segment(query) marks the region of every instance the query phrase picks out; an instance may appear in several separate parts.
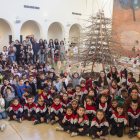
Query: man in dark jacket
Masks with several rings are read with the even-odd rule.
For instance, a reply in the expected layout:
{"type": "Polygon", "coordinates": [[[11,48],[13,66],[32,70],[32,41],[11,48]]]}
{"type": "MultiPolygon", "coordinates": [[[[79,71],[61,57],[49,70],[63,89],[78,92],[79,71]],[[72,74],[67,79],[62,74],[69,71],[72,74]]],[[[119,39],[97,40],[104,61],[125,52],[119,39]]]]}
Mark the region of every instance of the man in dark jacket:
{"type": "Polygon", "coordinates": [[[33,52],[35,53],[33,54],[33,61],[34,61],[34,64],[38,60],[38,52],[40,48],[39,43],[37,43],[37,39],[36,38],[33,39],[33,34],[31,35],[31,39],[30,40],[32,44],[33,52]],[[34,40],[34,41],[33,41],[34,40]]]}

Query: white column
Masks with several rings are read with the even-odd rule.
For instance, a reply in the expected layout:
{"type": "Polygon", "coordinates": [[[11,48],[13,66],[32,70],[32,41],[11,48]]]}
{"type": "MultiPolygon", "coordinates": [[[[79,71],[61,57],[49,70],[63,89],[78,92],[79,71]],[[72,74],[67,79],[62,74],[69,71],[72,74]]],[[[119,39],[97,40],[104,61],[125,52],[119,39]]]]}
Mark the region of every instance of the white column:
{"type": "Polygon", "coordinates": [[[67,26],[65,29],[65,39],[66,43],[65,46],[65,50],[68,51],[69,47],[69,28],[67,26]]]}
{"type": "Polygon", "coordinates": [[[15,23],[13,26],[14,32],[14,34],[12,38],[13,41],[18,40],[20,41],[20,28],[21,30],[20,25],[21,27],[20,23],[18,24],[15,23]]]}

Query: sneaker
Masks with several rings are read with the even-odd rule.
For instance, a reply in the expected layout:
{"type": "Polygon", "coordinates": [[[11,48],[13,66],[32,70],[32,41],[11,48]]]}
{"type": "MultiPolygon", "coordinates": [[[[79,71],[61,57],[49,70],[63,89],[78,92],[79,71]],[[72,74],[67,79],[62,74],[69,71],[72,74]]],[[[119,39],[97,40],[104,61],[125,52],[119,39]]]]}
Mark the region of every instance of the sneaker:
{"type": "Polygon", "coordinates": [[[72,132],[71,134],[71,138],[72,137],[79,135],[75,132],[72,132]]]}
{"type": "Polygon", "coordinates": [[[105,136],[101,136],[100,139],[104,140],[108,140],[109,139],[105,136]]]}
{"type": "Polygon", "coordinates": [[[94,137],[96,136],[92,135],[92,139],[96,138],[94,137]]]}
{"type": "Polygon", "coordinates": [[[132,138],[134,136],[133,131],[130,131],[128,135],[129,138],[132,138]]]}
{"type": "Polygon", "coordinates": [[[88,134],[85,135],[89,137],[89,132],[88,134]]]}
{"type": "Polygon", "coordinates": [[[34,123],[34,125],[39,124],[39,121],[35,120],[34,123]]]}
{"type": "Polygon", "coordinates": [[[21,123],[22,121],[22,119],[20,118],[16,120],[21,123]]]}
{"type": "Polygon", "coordinates": [[[63,128],[61,127],[56,127],[56,131],[63,131],[63,128]]]}
{"type": "Polygon", "coordinates": [[[8,119],[9,122],[11,120],[9,116],[8,119]]]}
{"type": "Polygon", "coordinates": [[[0,126],[1,131],[3,132],[5,130],[6,126],[6,124],[4,124],[0,126]]]}
{"type": "Polygon", "coordinates": [[[137,132],[139,131],[135,130],[134,129],[133,136],[137,136],[137,132]]]}
{"type": "Polygon", "coordinates": [[[46,123],[49,124],[49,119],[47,119],[46,123]]]}
{"type": "Polygon", "coordinates": [[[55,119],[54,121],[53,119],[51,122],[52,125],[56,123],[55,119]]]}
{"type": "Polygon", "coordinates": [[[22,116],[22,120],[25,120],[27,118],[23,117],[22,116]]]}
{"type": "Polygon", "coordinates": [[[67,133],[70,134],[70,130],[67,130],[67,133]]]}

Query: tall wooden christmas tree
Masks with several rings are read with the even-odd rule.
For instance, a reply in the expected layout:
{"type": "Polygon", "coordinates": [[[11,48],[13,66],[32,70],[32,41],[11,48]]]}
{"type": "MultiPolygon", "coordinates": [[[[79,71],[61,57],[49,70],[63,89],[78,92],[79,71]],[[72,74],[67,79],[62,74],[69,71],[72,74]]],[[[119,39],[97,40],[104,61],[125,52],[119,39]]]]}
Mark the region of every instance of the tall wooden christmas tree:
{"type": "Polygon", "coordinates": [[[97,16],[91,16],[89,20],[88,21],[88,26],[86,26],[81,34],[80,40],[80,44],[78,50],[78,52],[79,53],[70,55],[70,58],[73,62],[73,64],[76,64],[80,62],[83,62],[84,67],[88,65],[92,65],[91,68],[91,72],[93,72],[94,64],[102,64],[102,66],[104,70],[111,67],[112,65],[117,64],[117,59],[118,53],[116,49],[114,47],[121,44],[115,39],[118,38],[114,36],[118,35],[112,31],[112,19],[108,18],[105,18],[104,14],[105,13],[100,11],[95,15],[97,16]],[[115,53],[117,52],[117,54],[115,53]]]}

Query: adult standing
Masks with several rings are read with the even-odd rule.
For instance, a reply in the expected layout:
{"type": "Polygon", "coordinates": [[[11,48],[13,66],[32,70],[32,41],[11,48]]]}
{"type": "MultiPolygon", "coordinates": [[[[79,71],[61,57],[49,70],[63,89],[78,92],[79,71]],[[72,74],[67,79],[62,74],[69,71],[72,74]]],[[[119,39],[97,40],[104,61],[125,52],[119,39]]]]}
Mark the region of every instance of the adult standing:
{"type": "Polygon", "coordinates": [[[42,45],[44,50],[45,48],[44,43],[42,39],[39,40],[39,44],[40,48],[42,45]]]}
{"type": "Polygon", "coordinates": [[[65,53],[65,49],[64,42],[62,40],[60,43],[60,50],[59,48],[60,52],[60,59],[62,64],[62,55],[64,58],[64,60],[66,60],[65,53]]]}
{"type": "Polygon", "coordinates": [[[29,42],[29,37],[27,35],[26,40],[26,46],[29,45],[31,46],[31,42],[29,42]]]}
{"type": "MultiPolygon", "coordinates": [[[[23,49],[25,53],[25,62],[27,62],[27,51],[26,53],[27,47],[25,39],[22,44],[23,44],[23,49]]],[[[31,45],[30,44],[30,46],[31,46],[31,45]]]]}
{"type": "Polygon", "coordinates": [[[38,59],[38,52],[40,48],[40,46],[38,42],[37,44],[37,39],[35,37],[33,40],[33,35],[32,33],[31,38],[30,40],[32,44],[33,54],[34,52],[33,59],[34,64],[38,59]]]}
{"type": "Polygon", "coordinates": [[[54,53],[55,47],[53,43],[53,40],[51,39],[50,38],[48,47],[49,49],[49,57],[52,58],[52,63],[54,63],[54,53]]]}
{"type": "Polygon", "coordinates": [[[111,69],[111,70],[107,75],[107,76],[110,80],[115,79],[117,82],[118,84],[120,81],[120,74],[118,72],[116,67],[114,65],[111,69]]]}
{"type": "Polygon", "coordinates": [[[10,59],[12,63],[13,66],[13,61],[17,60],[16,59],[15,52],[16,54],[16,47],[14,46],[14,42],[13,40],[10,44],[10,47],[8,49],[10,55],[10,59]]]}
{"type": "MultiPolygon", "coordinates": [[[[136,88],[132,88],[130,96],[124,101],[124,113],[126,114],[127,118],[127,126],[129,126],[129,120],[128,113],[127,112],[129,108],[131,108],[130,104],[131,106],[131,101],[137,101],[138,103],[138,108],[140,108],[140,97],[138,95],[138,89],[136,88]]],[[[126,130],[125,133],[129,133],[130,132],[126,130]]],[[[129,129],[128,128],[128,130],[129,130],[129,129]]]]}
{"type": "Polygon", "coordinates": [[[19,66],[20,54],[21,56],[20,52],[20,49],[21,45],[18,40],[15,40],[15,45],[14,45],[16,48],[16,60],[19,66]]]}
{"type": "Polygon", "coordinates": [[[99,94],[101,90],[102,91],[103,91],[103,87],[107,85],[108,87],[108,81],[106,76],[105,71],[101,70],[103,71],[100,71],[100,76],[98,80],[99,94]]]}
{"type": "Polygon", "coordinates": [[[48,47],[47,40],[44,40],[45,52],[44,60],[46,64],[47,60],[48,62],[48,54],[49,50],[48,47]]]}

